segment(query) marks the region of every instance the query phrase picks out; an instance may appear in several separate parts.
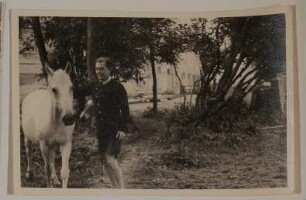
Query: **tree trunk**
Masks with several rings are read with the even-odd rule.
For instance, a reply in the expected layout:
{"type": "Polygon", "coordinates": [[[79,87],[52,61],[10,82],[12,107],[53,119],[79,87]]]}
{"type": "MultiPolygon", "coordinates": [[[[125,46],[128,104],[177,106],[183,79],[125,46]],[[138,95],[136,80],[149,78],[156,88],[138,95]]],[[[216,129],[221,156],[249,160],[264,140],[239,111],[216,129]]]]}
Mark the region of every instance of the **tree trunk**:
{"type": "Polygon", "coordinates": [[[198,95],[197,96],[196,101],[196,105],[197,109],[201,111],[201,112],[205,112],[207,110],[208,106],[207,103],[208,105],[209,91],[209,85],[207,83],[203,83],[205,84],[202,84],[201,89],[198,95]]]}
{"type": "Polygon", "coordinates": [[[186,106],[186,91],[184,85],[182,83],[181,78],[180,78],[177,70],[177,66],[175,65],[173,65],[173,66],[175,73],[175,74],[178,79],[180,84],[180,88],[182,88],[182,91],[184,99],[183,104],[183,108],[187,107],[186,106]]]}
{"type": "Polygon", "coordinates": [[[153,82],[153,111],[156,112],[158,111],[157,96],[157,79],[155,65],[155,57],[154,46],[152,45],[150,45],[150,60],[152,72],[153,82]]]}
{"type": "Polygon", "coordinates": [[[47,79],[47,73],[44,66],[45,66],[46,62],[47,64],[48,62],[47,52],[45,47],[45,43],[41,29],[40,21],[39,17],[31,17],[31,22],[33,29],[36,46],[37,46],[40,59],[42,65],[42,69],[46,82],[48,82],[47,79]]]}
{"type": "Polygon", "coordinates": [[[97,58],[98,54],[98,46],[97,39],[98,31],[95,25],[95,21],[94,18],[88,18],[87,25],[87,72],[89,76],[90,77],[94,75],[95,73],[95,59],[97,58]]]}

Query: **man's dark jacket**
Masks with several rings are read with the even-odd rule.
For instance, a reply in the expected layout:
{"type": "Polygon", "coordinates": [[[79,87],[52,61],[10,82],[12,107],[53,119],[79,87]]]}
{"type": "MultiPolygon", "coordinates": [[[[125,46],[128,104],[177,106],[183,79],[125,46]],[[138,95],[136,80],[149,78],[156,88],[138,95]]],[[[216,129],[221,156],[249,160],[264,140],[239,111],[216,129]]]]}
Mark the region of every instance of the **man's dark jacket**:
{"type": "Polygon", "coordinates": [[[85,96],[92,95],[94,103],[95,113],[96,118],[97,128],[100,129],[104,127],[108,127],[110,125],[116,129],[120,131],[127,132],[127,123],[129,115],[129,107],[128,102],[127,93],[123,85],[115,80],[112,80],[105,84],[101,82],[96,81],[83,88],[78,88],[77,92],[79,97],[80,95],[85,96]]]}

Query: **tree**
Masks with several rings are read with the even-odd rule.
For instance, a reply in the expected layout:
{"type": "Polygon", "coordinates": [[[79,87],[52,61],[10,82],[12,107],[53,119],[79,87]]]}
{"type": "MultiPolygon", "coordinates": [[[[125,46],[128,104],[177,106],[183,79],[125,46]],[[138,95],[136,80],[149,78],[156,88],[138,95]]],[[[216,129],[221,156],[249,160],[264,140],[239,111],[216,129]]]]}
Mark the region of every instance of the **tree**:
{"type": "Polygon", "coordinates": [[[161,18],[89,18],[41,17],[36,19],[37,24],[41,27],[35,34],[36,45],[41,53],[42,64],[47,61],[53,69],[62,68],[68,61],[77,68],[78,76],[73,80],[77,84],[84,82],[84,76],[92,76],[94,73],[94,60],[100,56],[108,56],[115,62],[115,68],[112,75],[117,79],[124,81],[131,79],[137,80],[141,79],[139,72],[144,66],[150,65],[152,70],[153,80],[153,110],[157,112],[157,81],[155,67],[156,64],[166,63],[175,66],[178,61],[179,53],[183,51],[180,32],[180,28],[176,26],[173,20],[161,18]]]}
{"type": "MultiPolygon", "coordinates": [[[[26,29],[35,40],[35,45],[38,50],[39,56],[42,66],[42,76],[46,77],[43,66],[48,63],[52,69],[64,68],[69,61],[77,70],[80,74],[84,74],[84,65],[86,68],[86,63],[84,62],[84,58],[83,51],[86,46],[84,34],[87,32],[84,29],[85,25],[84,18],[71,18],[49,17],[32,17],[30,18],[20,18],[20,26],[21,33],[26,33],[26,29]]],[[[26,46],[32,45],[30,39],[28,43],[24,41],[26,46]]],[[[24,53],[22,50],[20,53],[24,53]]]]}
{"type": "Polygon", "coordinates": [[[217,113],[227,109],[232,111],[240,107],[244,97],[255,88],[260,81],[274,77],[280,66],[284,65],[285,61],[285,19],[283,15],[271,15],[267,16],[242,17],[230,18],[217,18],[210,22],[210,29],[206,19],[194,19],[192,25],[186,29],[186,34],[190,36],[190,48],[199,55],[202,67],[201,84],[201,88],[197,98],[197,106],[205,113],[210,112],[217,113]]]}
{"type": "Polygon", "coordinates": [[[160,18],[140,18],[136,19],[135,18],[134,31],[138,40],[139,46],[144,49],[143,54],[146,63],[149,63],[151,67],[153,82],[153,111],[156,112],[158,111],[157,102],[157,85],[156,64],[166,63],[171,65],[175,67],[179,60],[179,53],[184,51],[182,42],[180,39],[180,29],[176,26],[176,22],[170,19],[160,18]]]}
{"type": "Polygon", "coordinates": [[[135,22],[135,18],[89,18],[89,25],[88,29],[90,33],[91,38],[88,38],[88,42],[93,46],[88,46],[88,71],[92,73],[94,68],[94,61],[96,57],[103,56],[107,56],[111,58],[115,63],[116,67],[113,71],[113,76],[121,81],[125,81],[131,79],[137,79],[137,75],[139,70],[144,66],[144,60],[142,55],[142,51],[139,45],[138,39],[135,34],[133,28],[135,22]]]}
{"type": "MultiPolygon", "coordinates": [[[[49,62],[48,61],[47,53],[44,41],[44,37],[42,33],[40,21],[39,17],[31,17],[27,18],[20,18],[19,27],[20,32],[19,33],[19,37],[21,38],[22,42],[22,46],[19,51],[20,54],[24,54],[25,52],[30,50],[34,50],[34,47],[32,41],[34,40],[37,48],[42,66],[46,66],[44,65],[49,62]],[[22,38],[22,33],[26,32],[26,28],[31,28],[33,32],[34,33],[25,38],[22,38]]],[[[42,72],[47,82],[47,74],[44,67],[42,67],[42,72]]]]}
{"type": "Polygon", "coordinates": [[[45,38],[45,42],[48,46],[48,55],[50,64],[53,69],[64,68],[67,62],[71,63],[75,68],[78,74],[85,74],[86,70],[86,55],[84,55],[84,51],[87,47],[87,43],[86,26],[87,28],[86,18],[77,18],[54,17],[50,18],[42,18],[42,22],[41,22],[44,27],[43,33],[45,38]]]}

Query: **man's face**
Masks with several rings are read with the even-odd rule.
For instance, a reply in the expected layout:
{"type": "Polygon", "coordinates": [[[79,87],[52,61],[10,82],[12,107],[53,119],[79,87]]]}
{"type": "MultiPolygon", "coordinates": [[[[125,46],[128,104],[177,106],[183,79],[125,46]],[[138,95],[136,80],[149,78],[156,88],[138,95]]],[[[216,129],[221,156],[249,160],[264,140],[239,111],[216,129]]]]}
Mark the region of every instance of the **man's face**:
{"type": "Polygon", "coordinates": [[[110,76],[110,70],[106,67],[106,63],[104,62],[100,63],[96,63],[96,68],[95,66],[96,74],[99,80],[105,80],[109,78],[110,76]]]}

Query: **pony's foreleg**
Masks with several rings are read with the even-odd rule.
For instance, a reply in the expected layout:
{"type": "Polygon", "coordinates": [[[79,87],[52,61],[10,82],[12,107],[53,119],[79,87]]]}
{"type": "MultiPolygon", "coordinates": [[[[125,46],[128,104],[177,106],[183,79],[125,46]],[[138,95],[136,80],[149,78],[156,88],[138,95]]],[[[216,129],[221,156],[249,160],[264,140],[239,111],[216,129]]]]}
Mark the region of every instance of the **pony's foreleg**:
{"type": "Polygon", "coordinates": [[[28,180],[32,180],[33,179],[32,166],[32,158],[31,160],[32,154],[32,142],[26,137],[24,137],[25,145],[26,149],[27,163],[26,179],[28,180]]]}
{"type": "Polygon", "coordinates": [[[60,149],[62,157],[62,167],[61,172],[62,186],[63,188],[67,188],[67,187],[69,176],[70,171],[69,166],[69,160],[71,152],[72,144],[71,140],[70,142],[69,140],[66,144],[61,146],[60,149]]]}
{"type": "Polygon", "coordinates": [[[106,165],[105,167],[106,163],[106,156],[107,155],[104,154],[100,155],[100,159],[101,169],[100,173],[101,177],[100,178],[100,182],[105,182],[104,178],[105,178],[106,171],[105,169],[106,165]]]}
{"type": "Polygon", "coordinates": [[[53,182],[53,184],[57,185],[61,184],[60,183],[57,176],[55,168],[55,151],[56,150],[52,149],[50,151],[50,158],[51,174],[51,178],[53,182]]]}
{"type": "Polygon", "coordinates": [[[52,183],[51,182],[51,173],[50,156],[50,149],[48,145],[43,141],[40,142],[40,147],[44,161],[45,166],[44,171],[45,169],[45,174],[47,181],[47,187],[50,188],[48,187],[53,187],[52,183]]]}

